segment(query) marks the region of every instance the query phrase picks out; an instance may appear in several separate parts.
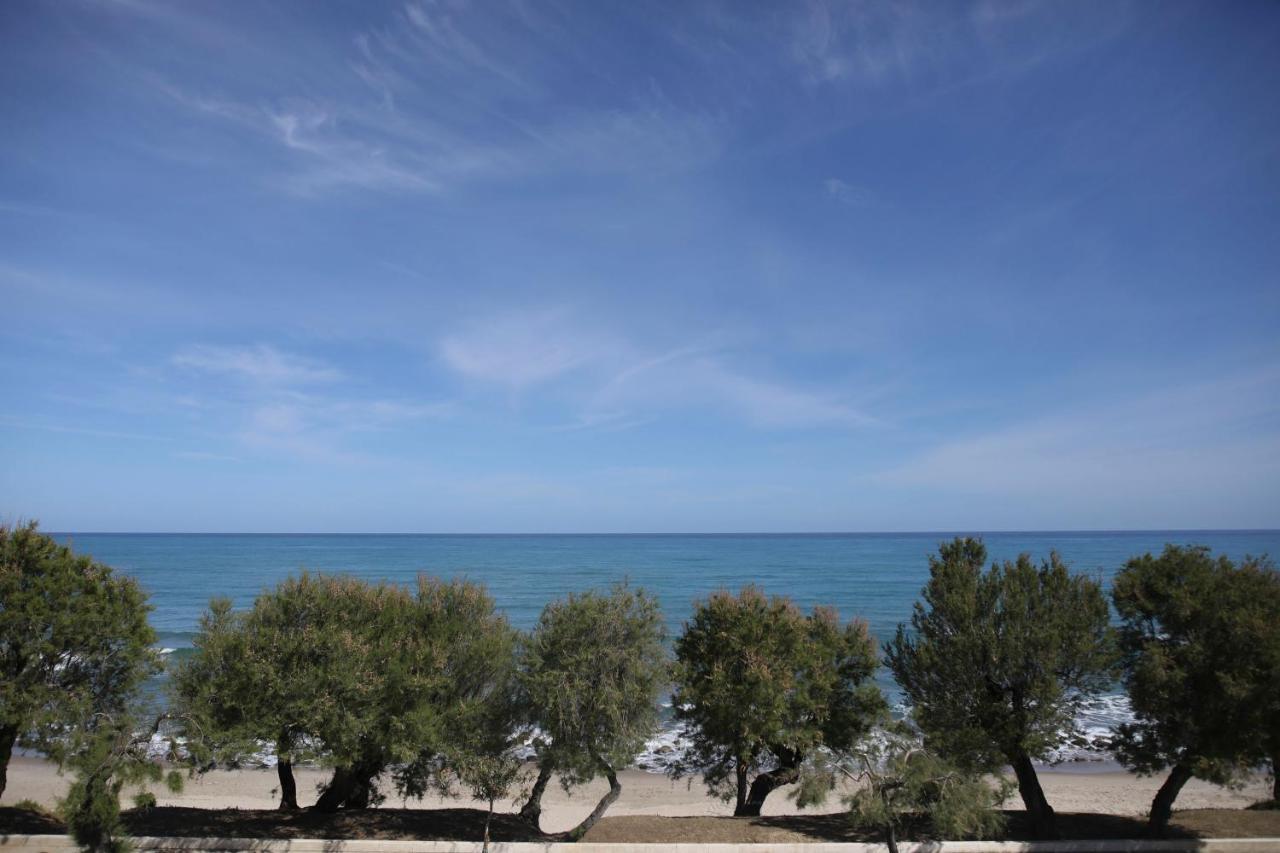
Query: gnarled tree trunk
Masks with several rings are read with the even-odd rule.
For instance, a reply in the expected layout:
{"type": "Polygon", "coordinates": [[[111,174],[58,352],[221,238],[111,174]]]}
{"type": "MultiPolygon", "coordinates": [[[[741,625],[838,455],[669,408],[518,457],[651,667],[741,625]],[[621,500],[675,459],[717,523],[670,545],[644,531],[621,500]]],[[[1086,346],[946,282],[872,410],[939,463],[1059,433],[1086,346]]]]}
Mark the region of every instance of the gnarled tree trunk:
{"type": "Polygon", "coordinates": [[[609,782],[609,791],[604,795],[590,814],[578,825],[566,834],[567,839],[575,842],[582,839],[585,835],[605,813],[610,806],[617,800],[621,793],[622,787],[612,766],[597,755],[593,755],[609,782]]]}
{"type": "Polygon", "coordinates": [[[895,825],[891,821],[885,824],[884,830],[886,845],[888,849],[888,853],[899,853],[896,836],[895,825]]]}
{"type": "Polygon", "coordinates": [[[752,782],[746,799],[735,808],[734,816],[759,816],[763,805],[768,795],[777,788],[797,781],[799,777],[799,755],[782,749],[774,754],[781,752],[779,767],[758,775],[752,782]]]}
{"type": "Polygon", "coordinates": [[[735,814],[738,814],[744,808],[747,801],[748,793],[748,764],[739,757],[736,762],[736,793],[735,814]]]}
{"type": "Polygon", "coordinates": [[[1160,838],[1165,835],[1172,812],[1172,806],[1181,789],[1193,777],[1189,765],[1177,764],[1171,770],[1170,774],[1161,786],[1153,800],[1146,833],[1150,838],[1160,838]]]}
{"type": "Polygon", "coordinates": [[[4,793],[7,783],[7,769],[19,731],[17,726],[1,726],[0,731],[0,796],[4,793]]]}
{"type": "Polygon", "coordinates": [[[1017,781],[1020,794],[1032,825],[1032,833],[1036,840],[1052,840],[1058,837],[1055,812],[1048,802],[1038,780],[1038,776],[1029,756],[1024,753],[1014,755],[1011,762],[1017,781]]]}
{"type": "Polygon", "coordinates": [[[553,770],[549,762],[539,764],[539,773],[531,790],[529,798],[519,812],[519,818],[536,829],[540,829],[541,801],[546,788],[551,778],[553,770]]]}
{"type": "Polygon", "coordinates": [[[382,760],[370,759],[363,759],[352,765],[337,768],[330,782],[313,807],[318,812],[333,813],[340,809],[362,809],[368,807],[373,795],[373,782],[384,767],[382,760]]]}
{"type": "Polygon", "coordinates": [[[291,811],[298,810],[296,781],[293,773],[290,755],[292,744],[291,738],[287,732],[282,732],[277,741],[277,771],[281,792],[281,799],[278,809],[291,811]]]}
{"type": "Polygon", "coordinates": [[[294,811],[298,810],[296,781],[293,774],[291,761],[277,757],[277,772],[281,790],[281,796],[279,810],[294,811]]]}

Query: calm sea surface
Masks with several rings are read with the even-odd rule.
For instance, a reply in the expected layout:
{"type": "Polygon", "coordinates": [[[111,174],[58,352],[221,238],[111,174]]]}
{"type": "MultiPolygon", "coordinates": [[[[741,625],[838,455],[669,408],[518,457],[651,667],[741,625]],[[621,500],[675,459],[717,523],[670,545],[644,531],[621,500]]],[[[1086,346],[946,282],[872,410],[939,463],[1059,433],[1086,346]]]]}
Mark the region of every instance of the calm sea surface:
{"type": "MultiPolygon", "coordinates": [[[[410,584],[420,572],[447,578],[464,577],[484,584],[516,627],[530,627],[544,604],[569,592],[601,588],[624,578],[658,596],[673,633],[690,614],[693,601],[715,590],[755,583],[770,593],[789,595],[802,605],[831,604],[846,617],[865,617],[877,637],[887,638],[898,622],[906,620],[927,576],[927,558],[950,534],[712,535],[368,535],[107,534],[56,534],[58,539],[140,580],[155,609],[152,619],[166,647],[187,648],[198,619],[212,597],[227,596],[239,607],[247,606],[258,593],[302,569],[410,584]]],[[[1023,551],[1041,559],[1056,549],[1077,571],[1101,577],[1106,583],[1130,556],[1161,549],[1166,542],[1204,544],[1233,558],[1266,553],[1280,556],[1280,531],[1037,533],[982,533],[992,558],[1012,558],[1023,551]]]]}
{"type": "MultiPolygon", "coordinates": [[[[229,596],[237,607],[247,607],[257,594],[302,569],[411,584],[419,573],[445,577],[464,577],[484,584],[515,626],[530,627],[545,603],[575,591],[602,589],[623,578],[650,591],[660,600],[671,634],[678,633],[695,600],[717,590],[755,583],[769,593],[788,595],[803,606],[835,605],[843,617],[864,617],[878,639],[888,639],[898,623],[906,620],[928,574],[927,557],[953,534],[705,535],[369,535],[55,534],[57,538],[140,580],[155,608],[152,618],[162,645],[181,657],[189,648],[200,615],[213,596],[229,596]]],[[[1280,557],[1280,531],[1057,532],[981,534],[993,559],[1007,559],[1026,551],[1039,560],[1056,549],[1076,571],[1100,577],[1106,584],[1131,556],[1160,550],[1166,543],[1203,544],[1234,559],[1267,553],[1280,557]]],[[[1123,697],[1109,697],[1093,710],[1086,728],[1102,733],[1124,712],[1123,697]]],[[[894,693],[889,678],[881,676],[885,687],[894,693]]]]}

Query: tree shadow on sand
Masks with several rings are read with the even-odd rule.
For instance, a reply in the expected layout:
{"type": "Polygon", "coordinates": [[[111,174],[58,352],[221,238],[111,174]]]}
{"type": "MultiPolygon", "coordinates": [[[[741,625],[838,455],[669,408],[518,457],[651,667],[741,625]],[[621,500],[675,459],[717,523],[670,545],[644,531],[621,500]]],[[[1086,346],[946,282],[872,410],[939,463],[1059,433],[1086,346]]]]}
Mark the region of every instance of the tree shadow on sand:
{"type": "MultiPolygon", "coordinates": [[[[206,809],[182,807],[156,807],[146,810],[132,810],[123,815],[128,833],[137,836],[302,838],[356,839],[480,840],[483,836],[486,811],[477,809],[461,808],[431,809],[362,809],[328,814],[307,810],[292,812],[273,810],[206,809]]],[[[493,841],[544,841],[550,838],[512,815],[497,813],[493,817],[490,833],[493,841]]]]}

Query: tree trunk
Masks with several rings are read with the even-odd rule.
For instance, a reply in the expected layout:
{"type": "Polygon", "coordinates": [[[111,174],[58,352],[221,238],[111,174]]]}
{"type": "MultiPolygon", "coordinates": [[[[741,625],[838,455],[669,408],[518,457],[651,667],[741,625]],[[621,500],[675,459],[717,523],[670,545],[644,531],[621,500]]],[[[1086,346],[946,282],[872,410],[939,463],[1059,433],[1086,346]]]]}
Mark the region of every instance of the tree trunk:
{"type": "Polygon", "coordinates": [[[485,821],[484,827],[482,847],[482,853],[488,853],[490,840],[490,827],[494,809],[494,801],[491,797],[488,802],[488,810],[485,821]]]}
{"type": "Polygon", "coordinates": [[[896,832],[893,823],[890,822],[885,824],[884,828],[886,844],[888,848],[888,853],[899,853],[896,838],[896,832]]]}
{"type": "Polygon", "coordinates": [[[334,771],[330,781],[313,806],[314,810],[326,813],[336,812],[346,800],[354,786],[351,769],[347,767],[337,767],[334,771]]]}
{"type": "Polygon", "coordinates": [[[770,771],[760,774],[753,780],[746,800],[735,809],[734,816],[759,816],[766,798],[774,789],[796,781],[799,777],[799,765],[793,761],[788,762],[770,771]]]}
{"type": "Polygon", "coordinates": [[[594,756],[609,781],[610,789],[601,799],[593,810],[582,822],[567,833],[567,838],[571,841],[578,842],[586,834],[605,813],[612,803],[616,801],[621,793],[622,787],[613,768],[606,762],[598,756],[594,756]]]}
{"type": "Polygon", "coordinates": [[[1172,813],[1172,806],[1181,789],[1193,777],[1189,765],[1177,764],[1171,770],[1169,775],[1158,791],[1152,803],[1146,834],[1152,838],[1160,838],[1164,836],[1172,813]]]}
{"type": "Polygon", "coordinates": [[[747,763],[740,758],[736,759],[736,773],[737,783],[736,792],[735,815],[739,813],[744,808],[747,801],[748,787],[748,770],[747,763]]]}
{"type": "Polygon", "coordinates": [[[292,739],[287,731],[282,731],[276,742],[277,764],[277,771],[281,792],[279,810],[295,811],[299,809],[296,796],[296,784],[290,757],[292,745],[292,739]]]}
{"type": "Polygon", "coordinates": [[[354,810],[366,808],[370,804],[373,793],[373,779],[383,770],[383,765],[379,760],[363,759],[352,765],[337,768],[331,780],[312,808],[323,813],[333,813],[341,808],[354,810]]]}
{"type": "Polygon", "coordinates": [[[277,772],[281,790],[281,798],[278,810],[294,811],[299,810],[296,795],[296,782],[293,774],[291,761],[277,757],[277,772]]]}
{"type": "Polygon", "coordinates": [[[2,796],[7,785],[7,769],[19,731],[17,726],[5,726],[0,728],[0,794],[2,796]]]}
{"type": "Polygon", "coordinates": [[[1016,776],[1020,794],[1032,825],[1033,837],[1038,840],[1052,840],[1058,838],[1055,813],[1044,794],[1039,782],[1037,774],[1029,756],[1023,753],[1015,756],[1011,763],[1016,776]]]}
{"type": "Polygon", "coordinates": [[[550,780],[553,772],[550,762],[540,763],[538,776],[531,790],[529,798],[519,812],[519,818],[536,829],[540,829],[541,799],[550,780]]]}

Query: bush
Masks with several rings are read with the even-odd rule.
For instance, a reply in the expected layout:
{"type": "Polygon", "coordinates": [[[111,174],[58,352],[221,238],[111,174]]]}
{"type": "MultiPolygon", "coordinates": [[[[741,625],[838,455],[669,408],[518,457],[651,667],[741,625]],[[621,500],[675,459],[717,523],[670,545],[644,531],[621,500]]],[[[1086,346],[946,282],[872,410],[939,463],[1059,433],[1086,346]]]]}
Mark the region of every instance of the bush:
{"type": "Polygon", "coordinates": [[[881,830],[891,853],[896,853],[898,836],[907,822],[925,816],[933,839],[993,838],[1003,834],[1005,818],[997,809],[1009,793],[1008,782],[994,789],[977,774],[964,771],[925,749],[917,733],[904,721],[886,727],[879,738],[871,738],[844,763],[846,776],[866,784],[847,799],[854,825],[881,830]]]}

